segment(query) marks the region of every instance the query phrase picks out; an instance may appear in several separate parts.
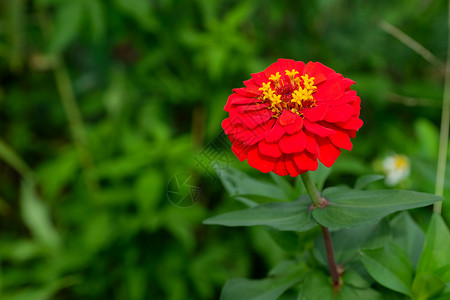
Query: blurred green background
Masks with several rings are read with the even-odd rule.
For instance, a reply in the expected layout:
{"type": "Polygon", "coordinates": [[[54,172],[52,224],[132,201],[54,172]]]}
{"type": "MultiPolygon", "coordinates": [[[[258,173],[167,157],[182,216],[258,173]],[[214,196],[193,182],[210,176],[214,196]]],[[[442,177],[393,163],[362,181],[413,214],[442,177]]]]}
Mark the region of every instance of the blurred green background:
{"type": "MultiPolygon", "coordinates": [[[[365,124],[354,140],[354,150],[341,155],[327,184],[352,183],[360,174],[382,173],[382,159],[392,153],[405,154],[411,161],[411,174],[396,186],[433,193],[435,178],[447,38],[447,10],[445,1],[425,0],[336,1],[168,0],[1,0],[0,5],[0,299],[217,299],[222,285],[231,277],[262,278],[274,263],[288,254],[275,244],[263,229],[222,228],[202,225],[202,219],[243,205],[229,198],[217,177],[197,164],[210,162],[204,154],[210,144],[221,138],[221,122],[226,116],[223,108],[232,88],[241,87],[242,82],[280,58],[321,62],[357,82],[355,86],[362,100],[362,118],[365,124]],[[389,28],[383,21],[400,29],[435,54],[431,63],[388,33],[389,28]]],[[[241,163],[228,152],[226,164],[262,178],[270,178],[241,163]]],[[[445,194],[450,195],[450,179],[447,175],[445,194]]],[[[445,217],[450,216],[449,209],[444,205],[445,217]]]]}

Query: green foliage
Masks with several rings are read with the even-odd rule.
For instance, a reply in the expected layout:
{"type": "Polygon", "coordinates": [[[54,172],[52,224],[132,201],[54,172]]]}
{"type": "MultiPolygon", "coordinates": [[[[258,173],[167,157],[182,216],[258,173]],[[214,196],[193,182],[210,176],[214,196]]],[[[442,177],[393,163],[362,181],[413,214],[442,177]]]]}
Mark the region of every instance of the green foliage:
{"type": "Polygon", "coordinates": [[[311,202],[309,196],[303,196],[293,202],[263,204],[247,209],[224,214],[210,218],[204,221],[205,224],[211,224],[229,226],[248,226],[265,225],[281,231],[298,231],[300,232],[309,230],[318,224],[313,219],[310,210],[311,202]]]}
{"type": "Polygon", "coordinates": [[[350,190],[346,188],[329,188],[324,190],[323,194],[328,200],[331,203],[323,208],[314,209],[313,214],[314,219],[321,225],[335,229],[350,227],[379,220],[387,215],[397,211],[429,205],[435,202],[442,200],[442,197],[429,194],[403,190],[374,190],[368,191],[350,190]]]}
{"type": "MultiPolygon", "coordinates": [[[[340,299],[401,299],[403,295],[377,284],[364,270],[358,252],[379,250],[388,240],[403,248],[415,271],[410,292],[418,298],[447,299],[449,294],[447,268],[433,259],[445,254],[447,230],[442,226],[449,220],[450,206],[444,202],[443,220],[434,217],[428,227],[429,210],[425,207],[376,221],[397,210],[423,205],[420,194],[412,194],[414,202],[370,208],[377,212],[364,219],[355,204],[364,188],[375,195],[388,188],[381,179],[380,161],[391,152],[407,155],[411,161],[411,175],[395,187],[427,193],[434,192],[443,77],[441,71],[377,26],[384,19],[413,37],[443,62],[446,58],[446,7],[443,1],[379,1],[371,3],[348,1],[305,1],[197,0],[193,1],[101,0],[0,0],[0,299],[132,299],[218,299],[226,281],[234,300],[240,286],[253,287],[243,292],[295,300],[299,294],[308,299],[326,299],[330,294],[325,252],[315,220],[340,227],[369,223],[331,232],[338,262],[345,265],[340,299]],[[361,116],[365,124],[354,140],[352,152],[344,151],[331,170],[320,164],[313,177],[319,189],[332,193],[329,186],[354,186],[351,210],[357,214],[353,221],[342,220],[342,204],[309,211],[301,180],[259,174],[236,159],[228,149],[216,176],[197,163],[209,143],[218,139],[224,104],[232,88],[243,86],[242,82],[280,57],[322,62],[357,82],[355,87],[362,100],[361,116]],[[203,225],[202,220],[233,216],[234,225],[252,222],[260,227],[230,228],[203,225]],[[176,177],[188,179],[177,191],[172,191],[176,177]],[[169,191],[178,193],[185,206],[177,205],[169,191]],[[268,273],[281,260],[291,262],[268,273]],[[273,218],[287,213],[288,221],[273,218]],[[249,221],[247,212],[258,218],[249,221]],[[286,227],[297,231],[279,231],[286,227]],[[430,228],[425,236],[422,228],[430,228]]],[[[446,166],[445,197],[450,196],[450,164],[446,166]]]]}

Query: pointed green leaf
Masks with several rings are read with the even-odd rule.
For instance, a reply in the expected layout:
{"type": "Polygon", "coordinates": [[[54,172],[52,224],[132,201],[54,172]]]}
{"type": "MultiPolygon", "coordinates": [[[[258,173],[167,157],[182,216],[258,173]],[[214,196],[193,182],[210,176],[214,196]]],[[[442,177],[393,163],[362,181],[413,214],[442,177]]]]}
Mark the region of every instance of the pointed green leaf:
{"type": "MultiPolygon", "coordinates": [[[[390,236],[389,233],[389,226],[383,219],[379,222],[360,226],[342,230],[331,232],[331,237],[333,242],[333,246],[335,259],[338,264],[346,264],[357,256],[360,249],[373,249],[382,247],[390,236]]],[[[325,247],[322,236],[318,236],[315,241],[314,252],[315,256],[322,264],[327,265],[327,259],[325,247]]]]}
{"type": "Polygon", "coordinates": [[[222,290],[220,298],[222,300],[234,300],[238,299],[259,300],[275,300],[288,289],[303,280],[304,277],[308,270],[305,265],[300,265],[294,262],[282,262],[270,273],[268,278],[258,280],[254,280],[241,278],[232,279],[228,280],[222,290]]]}
{"type": "Polygon", "coordinates": [[[305,280],[301,286],[300,291],[298,296],[298,300],[315,300],[334,299],[334,293],[331,281],[324,273],[319,271],[316,271],[309,274],[308,275],[305,280]]]}
{"type": "Polygon", "coordinates": [[[330,277],[319,271],[315,271],[315,272],[308,274],[304,282],[301,286],[300,291],[298,296],[298,300],[323,300],[327,299],[346,300],[358,300],[362,299],[367,300],[382,300],[383,298],[381,294],[374,290],[367,288],[370,284],[366,282],[355,272],[346,271],[343,276],[342,281],[343,284],[340,288],[336,296],[335,297],[330,277]],[[357,283],[355,287],[353,281],[357,283]]]}
{"type": "Polygon", "coordinates": [[[36,193],[34,186],[30,183],[23,182],[21,188],[21,209],[22,217],[25,223],[34,236],[41,242],[53,250],[57,250],[60,245],[60,237],[52,223],[50,217],[47,206],[41,200],[36,193]]]}
{"type": "Polygon", "coordinates": [[[228,166],[227,168],[221,169],[217,173],[220,179],[226,190],[227,190],[231,197],[242,196],[246,196],[250,195],[278,200],[293,200],[286,197],[286,195],[281,188],[276,185],[272,183],[258,180],[251,177],[246,174],[228,166]]]}
{"type": "Polygon", "coordinates": [[[357,226],[362,224],[376,221],[394,212],[429,205],[435,202],[442,200],[442,197],[430,194],[404,190],[374,190],[366,191],[345,189],[336,187],[324,190],[323,194],[330,203],[326,207],[314,209],[312,213],[315,220],[322,225],[334,229],[345,228],[357,226]]]}
{"type": "Polygon", "coordinates": [[[394,241],[404,249],[406,250],[409,255],[414,267],[416,267],[419,260],[424,243],[425,239],[425,235],[423,231],[411,217],[408,212],[401,212],[390,221],[391,230],[393,237],[394,241]]]}
{"type": "Polygon", "coordinates": [[[358,189],[356,190],[362,189],[368,185],[369,184],[376,181],[383,179],[385,177],[382,175],[365,175],[357,178],[354,189],[358,189]]]}
{"type": "Polygon", "coordinates": [[[254,207],[238,211],[230,212],[207,219],[203,222],[204,224],[230,226],[250,226],[265,225],[279,230],[306,231],[312,228],[317,224],[312,218],[310,208],[311,202],[308,196],[304,195],[297,200],[293,202],[271,203],[259,205],[254,207]]]}
{"type": "Polygon", "coordinates": [[[433,214],[427,234],[422,254],[417,267],[417,274],[426,273],[433,273],[442,277],[440,278],[446,282],[450,282],[450,272],[448,271],[450,268],[450,234],[449,230],[441,216],[438,214],[433,214]]]}
{"type": "Polygon", "coordinates": [[[413,272],[413,268],[410,261],[407,253],[402,248],[391,242],[386,244],[384,248],[369,250],[365,250],[361,251],[362,261],[367,270],[372,277],[383,286],[407,295],[411,295],[411,285],[413,272]]]}
{"type": "Polygon", "coordinates": [[[442,279],[438,276],[434,274],[428,273],[421,273],[417,274],[413,281],[412,290],[415,299],[429,299],[434,296],[438,295],[446,286],[442,279]]]}

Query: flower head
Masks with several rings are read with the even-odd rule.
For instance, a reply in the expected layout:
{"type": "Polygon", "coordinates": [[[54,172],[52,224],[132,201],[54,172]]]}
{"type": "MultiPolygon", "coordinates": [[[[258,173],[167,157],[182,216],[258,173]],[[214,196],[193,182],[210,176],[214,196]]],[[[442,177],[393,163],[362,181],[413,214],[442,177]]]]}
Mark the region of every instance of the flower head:
{"type": "Polygon", "coordinates": [[[383,161],[383,168],[386,175],[385,180],[385,184],[389,186],[394,186],[406,179],[410,173],[410,162],[407,156],[399,154],[395,154],[385,158],[383,161]]]}
{"type": "Polygon", "coordinates": [[[229,117],[223,121],[222,126],[232,144],[232,150],[241,161],[246,159],[251,166],[263,172],[273,172],[282,176],[287,175],[296,176],[310,170],[316,170],[319,159],[325,166],[330,167],[341,153],[341,149],[351,150],[353,146],[349,138],[353,138],[363,123],[359,118],[360,112],[360,99],[350,87],[354,82],[320,63],[309,62],[306,65],[302,62],[289,59],[280,59],[261,73],[251,74],[252,78],[244,82],[245,87],[234,89],[225,106],[225,111],[229,112],[229,117]]]}

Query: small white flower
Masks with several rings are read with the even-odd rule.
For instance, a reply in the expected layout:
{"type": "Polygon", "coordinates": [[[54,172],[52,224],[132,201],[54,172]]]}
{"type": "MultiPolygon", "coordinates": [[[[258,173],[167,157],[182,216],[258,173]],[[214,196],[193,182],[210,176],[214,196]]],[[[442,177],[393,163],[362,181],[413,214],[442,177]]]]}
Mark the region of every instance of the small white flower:
{"type": "Polygon", "coordinates": [[[386,175],[385,180],[385,184],[389,186],[394,186],[404,180],[409,176],[410,172],[410,163],[409,158],[404,155],[397,154],[386,157],[383,161],[383,168],[386,175]]]}

